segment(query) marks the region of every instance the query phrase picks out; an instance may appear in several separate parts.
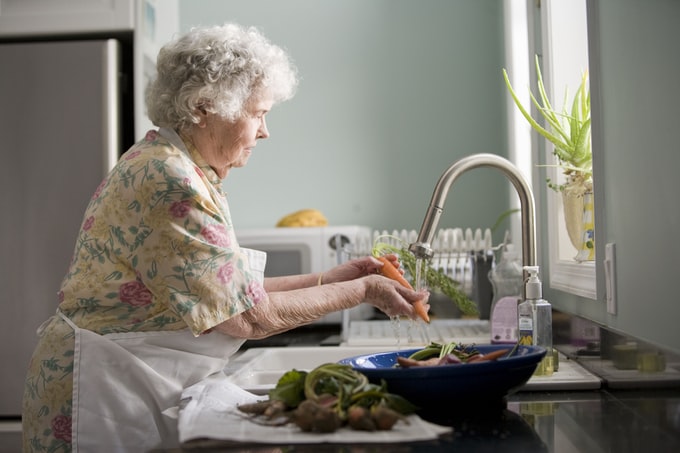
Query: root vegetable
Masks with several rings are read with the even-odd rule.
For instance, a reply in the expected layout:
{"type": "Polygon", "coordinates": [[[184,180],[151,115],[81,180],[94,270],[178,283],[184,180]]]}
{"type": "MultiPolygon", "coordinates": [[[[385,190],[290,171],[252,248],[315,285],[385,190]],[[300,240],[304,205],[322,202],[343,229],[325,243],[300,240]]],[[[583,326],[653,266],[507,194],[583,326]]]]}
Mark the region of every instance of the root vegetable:
{"type": "Polygon", "coordinates": [[[502,357],[510,351],[510,349],[500,349],[498,350],[492,351],[485,354],[478,354],[471,357],[467,360],[468,363],[472,362],[491,361],[496,360],[502,357]]]}
{"type": "Polygon", "coordinates": [[[273,400],[270,404],[265,410],[263,415],[271,419],[283,415],[287,408],[284,402],[277,400],[273,400]]]}
{"type": "Polygon", "coordinates": [[[453,354],[446,354],[445,356],[440,359],[440,364],[458,364],[463,363],[463,362],[457,355],[453,354]]]}
{"type": "Polygon", "coordinates": [[[435,357],[428,359],[420,360],[416,360],[406,357],[397,356],[397,362],[401,367],[406,368],[414,367],[431,366],[435,366],[440,365],[441,361],[439,357],[435,357]]]}
{"type": "Polygon", "coordinates": [[[270,406],[271,402],[269,401],[257,401],[259,402],[238,405],[237,408],[242,412],[253,415],[264,415],[266,409],[270,406]]]}
{"type": "Polygon", "coordinates": [[[342,423],[339,416],[332,408],[320,405],[312,400],[304,400],[293,413],[291,417],[294,423],[304,431],[326,433],[335,431],[341,427],[342,423]]]}
{"type": "Polygon", "coordinates": [[[347,420],[350,427],[356,430],[371,431],[375,431],[377,427],[376,423],[372,417],[372,415],[369,410],[361,406],[351,406],[347,412],[347,420]]]}
{"type": "Polygon", "coordinates": [[[391,430],[394,425],[400,420],[405,420],[405,417],[401,414],[395,411],[384,405],[380,404],[381,405],[374,406],[371,410],[371,417],[374,422],[377,429],[380,430],[391,430]]]}

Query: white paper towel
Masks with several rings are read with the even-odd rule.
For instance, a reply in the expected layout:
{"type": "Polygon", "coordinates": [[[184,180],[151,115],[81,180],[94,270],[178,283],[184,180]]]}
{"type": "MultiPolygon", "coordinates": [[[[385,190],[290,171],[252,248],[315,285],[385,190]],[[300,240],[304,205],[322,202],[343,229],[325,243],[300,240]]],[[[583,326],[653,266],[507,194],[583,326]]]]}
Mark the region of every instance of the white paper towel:
{"type": "Polygon", "coordinates": [[[411,415],[407,418],[408,423],[401,421],[394,425],[392,430],[369,432],[343,428],[333,433],[324,434],[303,432],[293,424],[274,427],[261,425],[252,421],[237,409],[237,405],[265,399],[266,397],[250,393],[230,382],[224,374],[216,374],[184,390],[178,419],[180,442],[184,443],[195,439],[208,439],[234,442],[270,444],[347,443],[394,443],[398,442],[431,440],[451,431],[450,427],[436,425],[425,421],[416,415],[411,415]]]}

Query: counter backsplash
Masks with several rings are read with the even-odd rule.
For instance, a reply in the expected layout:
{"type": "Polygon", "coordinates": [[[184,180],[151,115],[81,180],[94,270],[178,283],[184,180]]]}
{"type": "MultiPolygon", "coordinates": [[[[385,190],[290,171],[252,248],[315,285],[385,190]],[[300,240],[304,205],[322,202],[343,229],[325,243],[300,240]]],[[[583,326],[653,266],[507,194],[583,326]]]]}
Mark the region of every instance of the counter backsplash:
{"type": "Polygon", "coordinates": [[[555,347],[570,359],[576,360],[585,368],[601,377],[607,387],[623,389],[648,388],[680,388],[680,356],[659,347],[577,316],[555,310],[553,314],[553,334],[555,347]]]}

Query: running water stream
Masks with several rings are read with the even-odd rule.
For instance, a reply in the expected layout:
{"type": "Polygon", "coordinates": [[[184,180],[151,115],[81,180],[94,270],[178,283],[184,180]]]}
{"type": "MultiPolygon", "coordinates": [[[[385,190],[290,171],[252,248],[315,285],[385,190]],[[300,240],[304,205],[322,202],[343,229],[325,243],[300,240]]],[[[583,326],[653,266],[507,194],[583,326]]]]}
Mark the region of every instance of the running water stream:
{"type": "MultiPolygon", "coordinates": [[[[402,320],[408,323],[406,330],[406,344],[414,343],[414,338],[419,336],[414,334],[414,329],[418,329],[422,334],[422,338],[426,338],[426,345],[431,343],[428,326],[421,318],[402,320]]],[[[427,289],[426,276],[428,261],[418,258],[415,264],[415,275],[413,279],[414,289],[419,292],[422,289],[427,289]]],[[[395,337],[397,349],[401,349],[401,325],[402,319],[398,316],[391,316],[390,321],[395,337]]]]}
{"type": "MultiPolygon", "coordinates": [[[[414,277],[414,285],[416,292],[427,288],[427,282],[426,280],[428,261],[421,258],[416,258],[415,265],[415,270],[416,274],[414,277]]],[[[412,321],[412,328],[414,324],[417,328],[421,329],[428,344],[432,342],[431,341],[427,324],[418,318],[412,321]]]]}

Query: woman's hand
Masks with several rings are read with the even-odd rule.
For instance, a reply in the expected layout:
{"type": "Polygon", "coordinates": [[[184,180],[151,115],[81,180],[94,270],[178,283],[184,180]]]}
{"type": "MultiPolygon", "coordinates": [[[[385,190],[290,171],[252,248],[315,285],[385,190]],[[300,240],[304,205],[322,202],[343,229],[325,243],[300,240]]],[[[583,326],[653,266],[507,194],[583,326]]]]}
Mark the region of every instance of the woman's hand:
{"type": "MultiPolygon", "coordinates": [[[[372,256],[365,257],[351,260],[335,267],[324,273],[322,277],[322,283],[332,283],[353,280],[368,275],[378,273],[383,264],[377,259],[372,256]]],[[[388,254],[384,256],[403,274],[405,272],[400,267],[400,263],[396,254],[388,254]]]]}
{"type": "Polygon", "coordinates": [[[370,276],[365,279],[365,301],[379,309],[387,315],[391,317],[396,316],[406,316],[413,319],[419,318],[412,306],[417,301],[423,301],[426,310],[429,311],[429,305],[427,301],[429,297],[429,292],[425,290],[417,291],[405,287],[393,280],[379,275],[370,276]]]}

